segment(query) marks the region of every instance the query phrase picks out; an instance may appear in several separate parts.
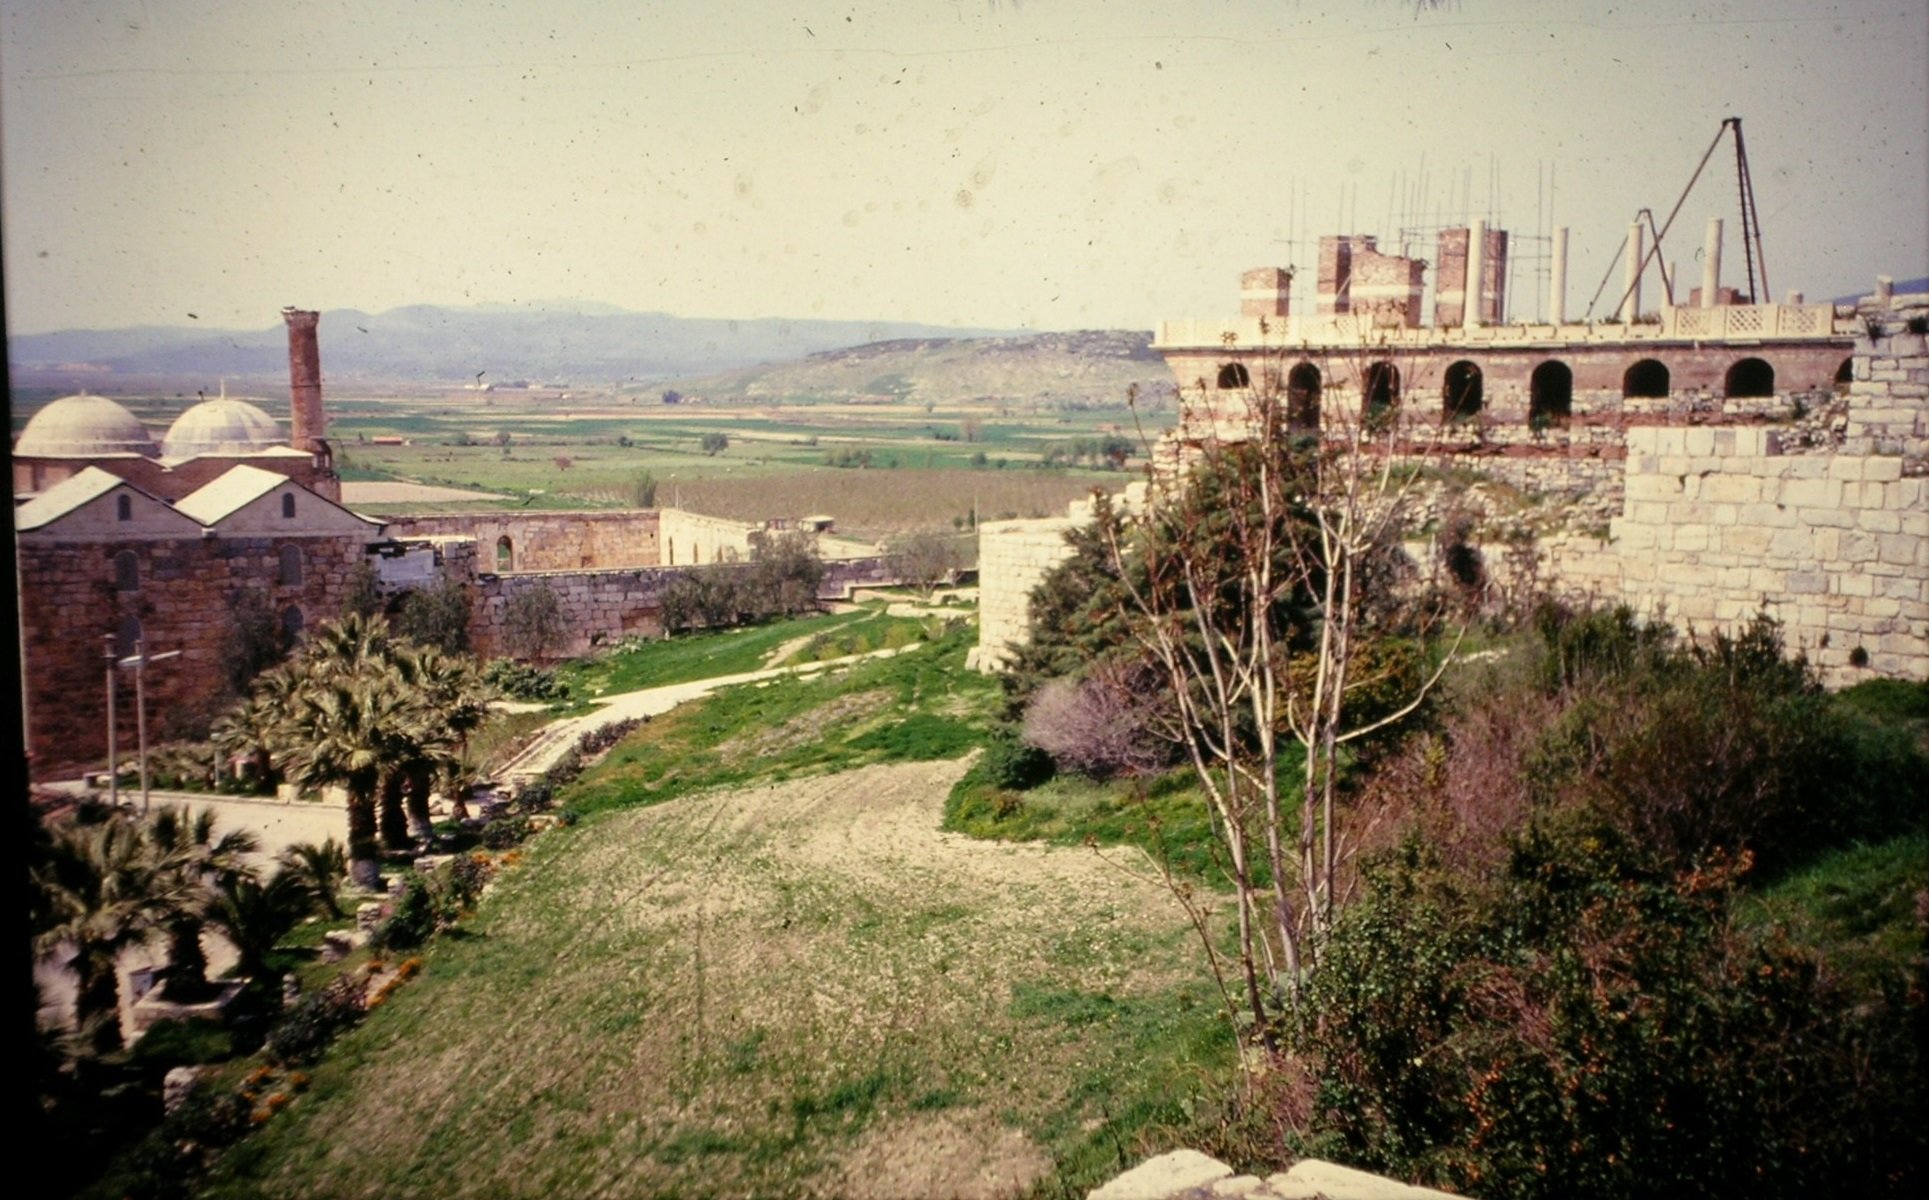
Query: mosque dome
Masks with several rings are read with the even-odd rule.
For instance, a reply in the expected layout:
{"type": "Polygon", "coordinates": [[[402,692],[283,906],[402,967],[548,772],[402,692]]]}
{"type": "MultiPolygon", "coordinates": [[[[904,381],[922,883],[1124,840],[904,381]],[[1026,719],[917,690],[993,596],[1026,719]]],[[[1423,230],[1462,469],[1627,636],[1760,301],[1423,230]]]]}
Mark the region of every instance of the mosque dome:
{"type": "Polygon", "coordinates": [[[145,426],[125,408],[109,398],[85,393],[61,398],[45,406],[30,419],[14,447],[15,457],[79,458],[128,453],[154,457],[158,452],[145,426]]]}
{"type": "Polygon", "coordinates": [[[177,418],[164,437],[163,452],[170,459],[216,454],[246,454],[285,444],[285,439],[273,418],[254,405],[224,396],[199,402],[177,418]]]}

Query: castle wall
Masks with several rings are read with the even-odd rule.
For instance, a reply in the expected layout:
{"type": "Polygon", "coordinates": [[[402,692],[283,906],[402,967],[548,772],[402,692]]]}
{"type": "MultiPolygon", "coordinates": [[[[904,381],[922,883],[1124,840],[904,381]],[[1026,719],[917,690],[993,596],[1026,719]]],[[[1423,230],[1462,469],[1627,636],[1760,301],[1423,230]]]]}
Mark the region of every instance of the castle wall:
{"type": "Polygon", "coordinates": [[[435,514],[386,518],[389,534],[398,539],[461,537],[473,538],[478,544],[478,570],[498,571],[498,546],[508,537],[509,561],[505,568],[514,571],[544,571],[654,567],[659,564],[660,514],[655,510],[592,512],[435,514]]]}
{"type": "MultiPolygon", "coordinates": [[[[225,671],[233,613],[250,596],[277,617],[296,608],[305,628],[339,615],[366,538],[209,538],[83,542],[51,540],[25,534],[16,543],[22,582],[20,605],[29,753],[34,777],[53,777],[70,768],[101,765],[106,758],[104,638],[134,617],[150,654],[179,650],[180,657],[153,663],[146,674],[150,744],[200,733],[230,700],[225,671]],[[303,565],[301,583],[283,586],[280,581],[280,547],[291,539],[300,545],[303,565]],[[138,559],[139,587],[128,592],[116,589],[115,555],[131,551],[138,559]]],[[[136,745],[133,671],[120,669],[117,721],[122,758],[131,759],[136,745]]]]}
{"type": "Polygon", "coordinates": [[[660,560],[664,565],[688,566],[734,561],[747,561],[751,556],[750,534],[762,531],[762,526],[667,507],[661,514],[662,556],[660,560]]]}
{"type": "Polygon", "coordinates": [[[1770,430],[1647,429],[1630,432],[1626,511],[1609,529],[1620,564],[1621,596],[1641,612],[1700,627],[1732,628],[1763,608],[1783,622],[1791,646],[1800,645],[1832,684],[1847,684],[1874,674],[1929,679],[1929,480],[1903,477],[1900,456],[1854,455],[1784,456],[1770,430]]]}
{"type": "Polygon", "coordinates": [[[1854,452],[1901,455],[1918,463],[1929,458],[1929,334],[1894,332],[1879,340],[1860,339],[1854,365],[1846,448],[1854,452]]]}
{"type": "MultiPolygon", "coordinates": [[[[557,596],[566,638],[550,651],[556,657],[578,657],[631,636],[656,637],[664,633],[661,617],[663,592],[687,567],[662,566],[642,569],[535,572],[477,575],[470,589],[470,634],[473,651],[482,659],[509,654],[506,613],[513,596],[545,588],[557,596]]],[[[827,561],[817,595],[822,600],[848,599],[854,588],[893,585],[902,580],[888,556],[827,561]]],[[[443,569],[459,578],[466,567],[451,557],[443,569]]]]}
{"type": "Polygon", "coordinates": [[[979,525],[979,646],[975,664],[981,670],[998,670],[1008,661],[1011,651],[1028,640],[1030,624],[1030,595],[1047,572],[1072,554],[1064,535],[1089,518],[1062,517],[986,522],[979,525]]]}

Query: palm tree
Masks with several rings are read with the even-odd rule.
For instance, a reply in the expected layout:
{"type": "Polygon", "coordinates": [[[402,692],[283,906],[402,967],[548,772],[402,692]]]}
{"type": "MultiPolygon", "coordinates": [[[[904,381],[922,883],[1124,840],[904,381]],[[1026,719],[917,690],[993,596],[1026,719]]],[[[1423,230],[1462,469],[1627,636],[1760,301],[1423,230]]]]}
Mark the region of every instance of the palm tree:
{"type": "Polygon", "coordinates": [[[75,1011],[79,1042],[97,1054],[111,1053],[123,1044],[119,1018],[118,959],[122,952],[141,943],[185,901],[179,872],[157,869],[156,855],[140,827],[129,818],[115,818],[99,824],[64,824],[51,830],[44,859],[33,870],[38,922],[34,948],[42,955],[73,949],[72,968],[77,978],[75,1011]]]}
{"type": "Polygon", "coordinates": [[[348,848],[351,878],[360,886],[373,887],[379,882],[380,872],[376,822],[376,795],[385,771],[400,758],[405,743],[399,732],[408,716],[400,692],[377,681],[317,677],[301,692],[290,715],[288,730],[292,740],[292,775],[305,787],[341,786],[348,795],[348,848]]]}
{"type": "Polygon", "coordinates": [[[244,830],[232,830],[215,837],[215,813],[209,808],[192,817],[185,809],[165,805],[153,811],[145,831],[154,860],[154,871],[172,876],[164,893],[171,906],[163,922],[169,945],[164,995],[173,1000],[192,1001],[206,998],[211,992],[206,974],[207,965],[200,939],[212,890],[255,874],[242,857],[259,849],[259,838],[244,830]]]}
{"type": "Polygon", "coordinates": [[[404,764],[409,822],[413,836],[424,838],[431,836],[429,798],[438,776],[452,779],[460,765],[462,749],[468,737],[487,718],[489,703],[497,697],[496,689],[484,681],[475,659],[446,653],[435,647],[403,644],[393,657],[399,676],[419,700],[415,754],[404,764]]]}
{"type": "Polygon", "coordinates": [[[284,726],[294,697],[300,689],[304,675],[297,664],[285,663],[258,676],[249,695],[216,722],[211,732],[213,742],[226,755],[245,755],[251,760],[258,786],[270,792],[281,779],[275,752],[283,743],[284,726]]]}
{"type": "Polygon", "coordinates": [[[206,917],[237,947],[239,973],[260,978],[268,973],[267,954],[314,909],[315,895],[296,870],[279,869],[264,882],[254,875],[238,875],[223,882],[210,899],[206,917]]]}
{"type": "Polygon", "coordinates": [[[297,843],[285,848],[277,860],[280,868],[302,882],[323,914],[331,918],[339,918],[344,915],[337,898],[340,881],[347,873],[347,861],[340,843],[331,837],[318,845],[311,842],[297,843]]]}

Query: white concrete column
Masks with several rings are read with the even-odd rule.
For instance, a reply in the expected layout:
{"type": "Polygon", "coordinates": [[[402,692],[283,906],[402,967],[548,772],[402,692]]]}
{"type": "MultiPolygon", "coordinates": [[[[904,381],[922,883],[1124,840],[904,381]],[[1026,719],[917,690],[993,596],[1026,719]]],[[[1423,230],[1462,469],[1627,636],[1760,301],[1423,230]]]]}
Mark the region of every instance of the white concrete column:
{"type": "Polygon", "coordinates": [[[1642,262],[1645,256],[1644,226],[1638,220],[1630,224],[1627,241],[1627,256],[1624,283],[1625,298],[1619,318],[1624,323],[1631,323],[1640,312],[1641,292],[1642,262]]]}
{"type": "Polygon", "coordinates": [[[1569,227],[1559,227],[1554,230],[1552,254],[1549,303],[1549,321],[1557,326],[1565,322],[1566,311],[1565,306],[1569,227]]]}
{"type": "Polygon", "coordinates": [[[1467,257],[1467,277],[1463,295],[1463,328],[1473,328],[1479,324],[1480,303],[1483,291],[1482,283],[1485,267],[1485,235],[1486,229],[1484,218],[1473,221],[1470,229],[1467,257]]]}
{"type": "Polygon", "coordinates": [[[1722,245],[1724,223],[1722,218],[1716,217],[1708,219],[1704,254],[1700,305],[1704,308],[1715,307],[1719,302],[1722,245]]]}

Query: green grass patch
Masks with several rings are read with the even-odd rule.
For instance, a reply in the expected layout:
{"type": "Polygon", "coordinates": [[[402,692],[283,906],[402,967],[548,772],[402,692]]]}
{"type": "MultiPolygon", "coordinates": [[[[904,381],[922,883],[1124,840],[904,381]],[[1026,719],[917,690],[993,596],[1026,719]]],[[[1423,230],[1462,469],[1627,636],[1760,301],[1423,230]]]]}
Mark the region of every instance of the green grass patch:
{"type": "MultiPolygon", "coordinates": [[[[1156,860],[1168,862],[1174,873],[1228,887],[1228,878],[1215,852],[1218,844],[1208,813],[1207,800],[1190,768],[1175,768],[1152,778],[1100,781],[1065,773],[1031,790],[1013,791],[996,786],[981,762],[965,774],[947,798],[944,828],[975,837],[1009,841],[1040,841],[1056,845],[1138,846],[1156,860]]],[[[1291,776],[1298,768],[1297,753],[1281,761],[1281,773],[1291,776]]],[[[1288,820],[1297,809],[1296,800],[1287,805],[1288,820]]]]}
{"type": "Polygon", "coordinates": [[[864,661],[825,676],[787,677],[729,688],[683,706],[639,729],[562,793],[558,800],[584,813],[658,802],[706,788],[852,768],[873,763],[953,758],[985,742],[997,700],[997,684],[989,677],[963,669],[963,658],[977,636],[972,624],[957,620],[929,644],[894,657],[864,661]]]}
{"type": "Polygon", "coordinates": [[[1796,943],[1818,951],[1861,992],[1905,983],[1920,948],[1920,931],[1915,914],[1916,897],[1929,888],[1929,835],[1914,833],[1874,844],[1856,845],[1831,851],[1744,899],[1737,914],[1743,922],[1761,929],[1779,923],[1796,943]]]}
{"type": "Polygon", "coordinates": [[[569,685],[577,700],[755,671],[769,665],[774,651],[799,638],[812,639],[799,656],[786,658],[785,663],[815,661],[920,641],[926,631],[923,623],[911,619],[890,617],[879,607],[855,618],[849,614],[819,614],[729,630],[695,632],[659,641],[638,643],[598,658],[574,661],[557,669],[558,678],[569,685]],[[810,652],[823,639],[819,652],[810,652]]]}

